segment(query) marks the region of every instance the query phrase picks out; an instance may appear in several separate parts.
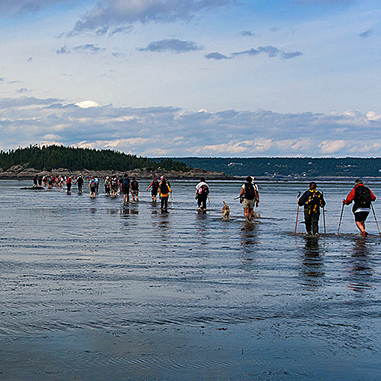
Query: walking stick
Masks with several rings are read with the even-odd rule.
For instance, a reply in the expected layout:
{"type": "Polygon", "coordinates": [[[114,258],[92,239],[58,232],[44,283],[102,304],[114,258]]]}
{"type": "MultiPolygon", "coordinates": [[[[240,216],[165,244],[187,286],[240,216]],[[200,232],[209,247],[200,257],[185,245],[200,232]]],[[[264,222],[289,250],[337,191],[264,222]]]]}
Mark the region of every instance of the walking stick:
{"type": "MultiPolygon", "coordinates": [[[[323,220],[324,230],[324,234],[326,234],[326,225],[325,212],[325,208],[324,206],[322,207],[323,211],[323,220]]],[[[323,196],[323,191],[322,194],[323,196]]]]}
{"type": "Polygon", "coordinates": [[[344,202],[342,205],[340,218],[339,223],[337,235],[339,235],[339,232],[341,224],[343,214],[344,206],[344,202]]]}
{"type": "Polygon", "coordinates": [[[325,213],[325,209],[323,206],[323,218],[324,230],[324,234],[326,234],[326,226],[325,213]]]}
{"type": "MultiPolygon", "coordinates": [[[[297,229],[298,220],[299,210],[299,204],[297,204],[297,210],[296,219],[295,228],[294,235],[296,235],[297,229]]],[[[301,192],[299,190],[298,195],[297,197],[298,199],[299,200],[301,192]]]]}
{"type": "Polygon", "coordinates": [[[375,220],[380,237],[381,235],[381,234],[379,226],[375,213],[373,205],[371,203],[371,206],[375,220]]]}

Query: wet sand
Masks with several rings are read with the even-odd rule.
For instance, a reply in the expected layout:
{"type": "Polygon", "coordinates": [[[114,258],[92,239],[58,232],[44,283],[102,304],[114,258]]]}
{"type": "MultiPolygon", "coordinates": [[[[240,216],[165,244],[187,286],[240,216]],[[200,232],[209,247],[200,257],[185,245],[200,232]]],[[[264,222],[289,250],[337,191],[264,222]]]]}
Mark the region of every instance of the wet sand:
{"type": "MultiPolygon", "coordinates": [[[[309,238],[304,235],[301,215],[297,233],[294,237],[297,192],[307,189],[305,184],[260,184],[261,200],[260,217],[252,224],[244,223],[240,204],[232,199],[239,194],[240,182],[212,182],[209,209],[206,214],[197,214],[194,196],[195,181],[172,181],[174,193],[168,213],[161,213],[158,206],[150,204],[149,192],[142,192],[140,202],[123,206],[121,197],[114,199],[106,198],[102,192],[94,201],[87,194],[77,195],[75,187],[70,195],[58,189],[37,192],[19,189],[31,183],[20,181],[0,181],[1,192],[0,283],[1,310],[0,317],[0,380],[7,380],[373,380],[380,379],[380,239],[373,217],[369,216],[369,238],[363,239],[357,234],[349,206],[345,209],[340,236],[336,236],[342,198],[351,190],[352,184],[321,184],[327,203],[326,213],[327,233],[319,238],[309,238]],[[232,219],[228,222],[222,220],[222,199],[230,205],[232,219]]],[[[371,184],[372,191],[381,197],[381,184],[371,184]]]]}

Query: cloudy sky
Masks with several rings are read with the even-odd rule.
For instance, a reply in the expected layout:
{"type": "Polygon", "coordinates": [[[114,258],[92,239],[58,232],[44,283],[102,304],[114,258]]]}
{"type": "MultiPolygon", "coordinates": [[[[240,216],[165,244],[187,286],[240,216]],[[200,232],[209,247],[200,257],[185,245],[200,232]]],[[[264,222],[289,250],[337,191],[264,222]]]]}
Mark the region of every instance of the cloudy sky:
{"type": "Polygon", "coordinates": [[[53,0],[0,0],[0,149],[5,150],[31,144],[49,144],[56,143],[81,147],[108,148],[145,156],[381,156],[381,2],[376,0],[53,0]]]}

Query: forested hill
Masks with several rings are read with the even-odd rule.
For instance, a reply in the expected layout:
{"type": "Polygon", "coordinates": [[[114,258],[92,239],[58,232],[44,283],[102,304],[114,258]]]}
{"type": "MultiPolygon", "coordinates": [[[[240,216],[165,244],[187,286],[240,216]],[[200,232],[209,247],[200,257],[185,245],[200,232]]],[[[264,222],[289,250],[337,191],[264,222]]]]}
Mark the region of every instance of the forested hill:
{"type": "Polygon", "coordinates": [[[248,176],[246,175],[277,177],[281,177],[285,176],[290,177],[334,177],[338,176],[351,177],[377,177],[381,176],[381,158],[282,158],[206,158],[184,157],[173,160],[180,160],[189,166],[206,170],[211,171],[223,172],[227,175],[238,176],[248,176]]]}
{"type": "Polygon", "coordinates": [[[52,169],[65,168],[73,171],[86,169],[91,170],[104,170],[127,171],[135,169],[140,169],[155,170],[161,168],[166,170],[183,171],[185,172],[190,170],[184,163],[171,159],[153,160],[110,150],[101,150],[76,148],[53,145],[51,146],[30,146],[26,148],[20,148],[5,152],[0,150],[0,168],[5,171],[14,166],[20,165],[39,170],[51,171],[52,169]]]}

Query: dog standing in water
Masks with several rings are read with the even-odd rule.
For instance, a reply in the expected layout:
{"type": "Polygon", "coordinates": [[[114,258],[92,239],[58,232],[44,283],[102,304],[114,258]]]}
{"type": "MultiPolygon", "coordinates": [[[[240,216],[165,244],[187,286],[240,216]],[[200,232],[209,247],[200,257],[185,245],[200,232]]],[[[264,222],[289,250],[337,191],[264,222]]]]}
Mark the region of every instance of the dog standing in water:
{"type": "Polygon", "coordinates": [[[226,220],[230,220],[230,210],[229,206],[224,202],[226,201],[223,201],[224,207],[223,205],[222,211],[223,219],[226,220]]]}

